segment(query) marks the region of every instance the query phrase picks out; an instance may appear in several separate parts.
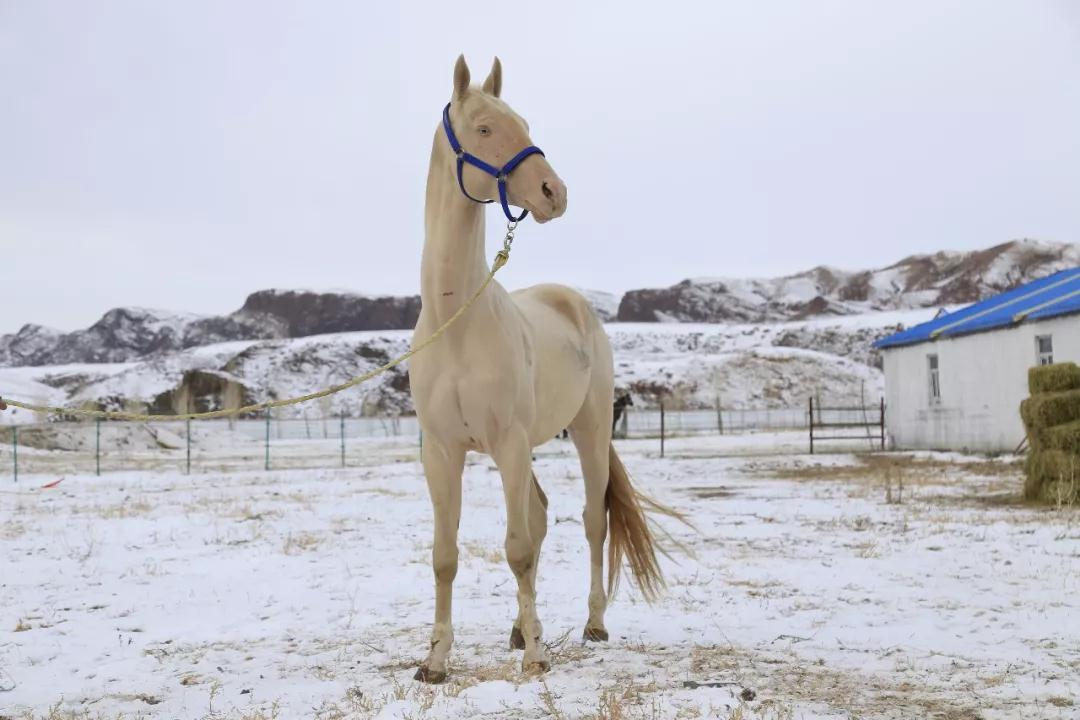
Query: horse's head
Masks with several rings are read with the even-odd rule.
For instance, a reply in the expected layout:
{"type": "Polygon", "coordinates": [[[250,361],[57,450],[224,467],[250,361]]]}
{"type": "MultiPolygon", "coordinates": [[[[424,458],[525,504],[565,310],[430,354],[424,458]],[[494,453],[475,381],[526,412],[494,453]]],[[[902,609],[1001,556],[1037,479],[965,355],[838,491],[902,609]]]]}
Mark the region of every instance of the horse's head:
{"type": "MultiPolygon", "coordinates": [[[[450,123],[463,151],[495,169],[502,169],[523,150],[532,146],[527,123],[501,99],[502,71],[499,59],[495,59],[490,73],[480,88],[470,87],[470,71],[463,56],[459,56],[454,69],[454,88],[449,110],[450,123]]],[[[509,203],[529,210],[538,222],[543,223],[559,217],[565,212],[567,201],[566,187],[542,154],[535,152],[526,157],[507,174],[505,182],[509,203]]],[[[463,189],[472,199],[499,201],[498,180],[493,175],[467,162],[463,166],[461,178],[463,189]]],[[[457,183],[457,168],[453,153],[446,171],[453,174],[457,183]]]]}

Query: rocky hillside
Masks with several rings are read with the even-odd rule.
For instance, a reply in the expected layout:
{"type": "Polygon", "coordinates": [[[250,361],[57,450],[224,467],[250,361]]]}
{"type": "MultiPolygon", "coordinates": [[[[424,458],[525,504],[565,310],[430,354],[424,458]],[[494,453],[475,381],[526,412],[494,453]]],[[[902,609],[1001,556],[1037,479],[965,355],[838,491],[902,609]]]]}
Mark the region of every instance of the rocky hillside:
{"type": "Polygon", "coordinates": [[[0,337],[0,366],[35,366],[80,363],[114,363],[161,357],[184,349],[231,341],[293,338],[340,332],[410,328],[415,324],[420,305],[419,297],[371,297],[349,294],[267,290],[251,294],[239,310],[225,316],[199,316],[139,308],[112,309],[88,329],[63,333],[36,325],[26,325],[17,333],[0,337]]]}
{"type": "MultiPolygon", "coordinates": [[[[65,333],[29,323],[16,333],[0,336],[0,366],[37,366],[79,363],[116,363],[163,357],[185,349],[232,341],[296,338],[335,333],[378,330],[411,329],[415,324],[420,308],[420,297],[372,297],[343,293],[267,290],[251,294],[239,310],[225,316],[201,316],[132,307],[112,309],[88,329],[65,333]]],[[[608,293],[584,291],[603,320],[613,320],[617,311],[618,299],[608,293]]]]}
{"type": "MultiPolygon", "coordinates": [[[[617,388],[633,393],[637,406],[649,407],[663,398],[669,408],[711,408],[719,398],[726,408],[799,407],[813,393],[839,403],[880,396],[884,384],[871,343],[880,336],[931,318],[933,310],[918,310],[775,324],[617,324],[607,326],[614,350],[617,388]]],[[[406,351],[411,333],[400,330],[319,335],[295,339],[277,339],[213,344],[136,362],[0,368],[0,385],[13,397],[43,404],[120,409],[146,409],[164,414],[207,410],[299,395],[353,378],[406,351]]],[[[311,405],[282,409],[282,416],[393,415],[412,413],[407,368],[400,366],[364,385],[311,405]]],[[[37,419],[15,411],[0,416],[0,426],[8,422],[28,423],[37,419]]]]}
{"type": "Polygon", "coordinates": [[[852,272],[822,266],[788,277],[765,279],[728,279],[720,278],[687,280],[668,288],[630,291],[623,297],[617,313],[619,322],[773,322],[831,315],[850,315],[876,311],[934,307],[970,303],[1063,269],[1080,265],[1080,245],[1021,240],[974,252],[946,252],[908,257],[883,269],[852,272]]]}
{"type": "MultiPolygon", "coordinates": [[[[690,279],[669,288],[630,291],[619,301],[613,294],[584,290],[602,320],[629,322],[777,322],[887,310],[937,307],[974,301],[1064,268],[1080,265],[1080,246],[1023,240],[969,253],[949,252],[909,257],[885,269],[851,272],[821,267],[791,277],[768,279],[690,279]]],[[[369,297],[355,294],[268,290],[251,294],[240,309],[224,316],[199,316],[135,308],[112,309],[88,329],[65,333],[30,324],[13,334],[0,336],[0,366],[38,366],[80,363],[116,363],[159,358],[182,350],[224,342],[295,338],[346,332],[413,328],[420,308],[419,297],[369,297]]]]}

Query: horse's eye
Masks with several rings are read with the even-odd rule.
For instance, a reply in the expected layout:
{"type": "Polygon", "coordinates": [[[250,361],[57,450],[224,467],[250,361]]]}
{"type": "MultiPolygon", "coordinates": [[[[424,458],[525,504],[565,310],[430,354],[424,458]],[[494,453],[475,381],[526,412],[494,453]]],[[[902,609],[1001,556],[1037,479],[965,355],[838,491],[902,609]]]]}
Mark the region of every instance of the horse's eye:
{"type": "Polygon", "coordinates": [[[480,126],[478,129],[478,133],[482,136],[487,136],[491,135],[491,129],[487,126],[480,126]]]}

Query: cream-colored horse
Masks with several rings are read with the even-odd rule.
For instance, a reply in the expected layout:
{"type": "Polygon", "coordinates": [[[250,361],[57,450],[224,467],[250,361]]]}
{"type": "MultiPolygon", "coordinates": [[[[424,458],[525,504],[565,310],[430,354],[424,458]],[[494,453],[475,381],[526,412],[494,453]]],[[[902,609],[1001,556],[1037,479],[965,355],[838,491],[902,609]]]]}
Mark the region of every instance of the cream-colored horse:
{"type": "MultiPolygon", "coordinates": [[[[652,596],[663,583],[642,504],[612,446],[613,362],[608,338],[586,299],[570,288],[544,284],[510,294],[495,282],[438,343],[409,361],[412,395],[424,436],[422,460],[434,511],[433,566],[436,584],[436,610],[430,652],[415,678],[429,682],[443,682],[453,638],[451,619],[452,589],[458,566],[457,534],[461,512],[463,466],[468,450],[490,454],[501,473],[506,503],[505,554],[518,586],[518,616],[511,633],[510,646],[524,650],[523,670],[547,670],[549,664],[535,602],[535,582],[540,549],[547,530],[547,500],[531,469],[531,450],[568,427],[580,456],[585,485],[584,526],[590,549],[591,582],[585,640],[607,640],[603,616],[624,556],[645,596],[652,596]],[[603,549],[610,522],[608,588],[603,583],[603,549]]],[[[427,183],[421,293],[422,309],[414,335],[414,345],[426,339],[471,297],[489,273],[485,251],[484,207],[464,195],[480,200],[498,198],[497,180],[471,165],[465,165],[459,188],[456,159],[443,126],[435,134],[427,183]]],[[[502,80],[498,58],[481,89],[471,87],[467,63],[461,56],[456,63],[449,119],[462,149],[498,169],[531,143],[526,122],[500,99],[502,80]]],[[[513,170],[507,182],[509,202],[529,210],[540,224],[561,216],[567,207],[566,187],[542,155],[534,153],[513,170]]]]}

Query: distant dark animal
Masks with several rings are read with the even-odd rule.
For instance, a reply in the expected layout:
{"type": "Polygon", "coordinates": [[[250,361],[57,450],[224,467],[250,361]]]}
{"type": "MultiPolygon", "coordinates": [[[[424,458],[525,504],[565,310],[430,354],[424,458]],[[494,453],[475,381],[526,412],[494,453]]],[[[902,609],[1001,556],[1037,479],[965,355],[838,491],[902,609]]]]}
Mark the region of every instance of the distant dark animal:
{"type": "Polygon", "coordinates": [[[615,429],[623,414],[626,407],[634,405],[632,397],[629,393],[625,393],[614,401],[613,410],[613,419],[612,432],[614,435],[615,429]]]}

